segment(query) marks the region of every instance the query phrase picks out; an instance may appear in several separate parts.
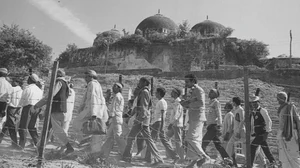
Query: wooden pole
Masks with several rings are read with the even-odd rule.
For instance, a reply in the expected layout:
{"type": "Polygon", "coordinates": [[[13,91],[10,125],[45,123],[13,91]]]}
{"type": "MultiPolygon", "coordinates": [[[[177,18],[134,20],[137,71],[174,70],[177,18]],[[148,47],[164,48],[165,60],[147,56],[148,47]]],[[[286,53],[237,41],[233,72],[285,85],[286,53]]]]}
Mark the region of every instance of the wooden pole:
{"type": "Polygon", "coordinates": [[[107,65],[109,54],[109,42],[106,44],[108,45],[107,48],[106,58],[105,63],[105,75],[107,72],[107,65]]]}
{"type": "Polygon", "coordinates": [[[122,83],[122,75],[119,75],[119,83],[122,83]]]}
{"type": "Polygon", "coordinates": [[[49,124],[51,111],[52,106],[53,94],[54,86],[56,78],[57,72],[58,67],[59,63],[58,61],[54,61],[54,64],[52,69],[52,73],[50,85],[49,90],[48,98],[46,107],[45,116],[42,133],[41,142],[38,151],[38,160],[37,167],[41,168],[42,167],[42,163],[44,158],[44,150],[47,138],[49,124]]]}
{"type": "Polygon", "coordinates": [[[292,30],[290,30],[290,58],[289,65],[291,69],[292,67],[292,30]]]}
{"type": "Polygon", "coordinates": [[[245,105],[245,116],[246,134],[246,162],[247,168],[251,168],[251,152],[250,145],[251,123],[250,119],[249,102],[249,87],[248,76],[249,72],[247,67],[244,67],[244,87],[245,105]]]}
{"type": "Polygon", "coordinates": [[[151,96],[153,96],[154,88],[154,78],[152,76],[151,81],[151,96]]]}
{"type": "MultiPolygon", "coordinates": [[[[186,141],[185,140],[186,132],[187,131],[183,130],[182,139],[183,144],[182,144],[185,150],[186,153],[187,151],[187,145],[188,145],[186,141]]],[[[183,113],[183,124],[185,127],[185,123],[187,110],[188,109],[184,108],[183,113]]],[[[184,91],[184,95],[186,100],[187,94],[187,87],[185,85],[184,91]]]]}

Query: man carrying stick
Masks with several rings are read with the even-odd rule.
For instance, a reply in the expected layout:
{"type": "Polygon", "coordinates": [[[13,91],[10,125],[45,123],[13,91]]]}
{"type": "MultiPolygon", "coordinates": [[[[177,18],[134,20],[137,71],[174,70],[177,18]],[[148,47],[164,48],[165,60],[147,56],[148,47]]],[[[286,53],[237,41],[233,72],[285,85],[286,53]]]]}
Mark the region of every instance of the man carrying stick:
{"type": "Polygon", "coordinates": [[[182,100],[181,103],[182,106],[188,108],[189,112],[189,128],[186,136],[186,140],[188,143],[190,148],[192,148],[188,150],[192,150],[196,155],[192,158],[191,159],[193,160],[190,165],[187,166],[188,168],[193,167],[197,162],[197,166],[201,167],[200,166],[210,159],[210,158],[203,150],[201,144],[202,143],[198,141],[198,137],[202,137],[202,133],[205,120],[206,122],[205,111],[205,95],[204,91],[197,83],[197,79],[195,75],[191,74],[185,76],[185,82],[186,86],[192,90],[191,96],[190,98],[186,100],[182,100]]]}

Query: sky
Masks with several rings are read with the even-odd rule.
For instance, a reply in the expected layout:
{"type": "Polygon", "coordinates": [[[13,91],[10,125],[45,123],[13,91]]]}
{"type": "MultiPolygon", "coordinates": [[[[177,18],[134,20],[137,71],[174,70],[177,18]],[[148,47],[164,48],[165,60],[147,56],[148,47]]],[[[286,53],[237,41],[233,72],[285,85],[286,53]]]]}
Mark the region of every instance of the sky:
{"type": "Polygon", "coordinates": [[[283,54],[290,55],[290,30],[292,30],[292,57],[300,57],[300,0],[289,0],[285,1],[281,0],[0,0],[0,25],[7,24],[5,25],[17,24],[21,28],[29,30],[35,36],[53,49],[53,56],[56,57],[65,50],[68,44],[75,43],[79,48],[92,47],[93,41],[98,33],[112,29],[115,25],[118,30],[122,31],[122,29],[134,33],[136,26],[144,19],[150,16],[157,14],[159,8],[161,14],[172,19],[175,23],[179,24],[187,19],[191,27],[196,24],[205,20],[207,16],[211,20],[234,29],[232,36],[241,39],[255,39],[263,42],[269,45],[270,57],[274,57],[283,54]]]}

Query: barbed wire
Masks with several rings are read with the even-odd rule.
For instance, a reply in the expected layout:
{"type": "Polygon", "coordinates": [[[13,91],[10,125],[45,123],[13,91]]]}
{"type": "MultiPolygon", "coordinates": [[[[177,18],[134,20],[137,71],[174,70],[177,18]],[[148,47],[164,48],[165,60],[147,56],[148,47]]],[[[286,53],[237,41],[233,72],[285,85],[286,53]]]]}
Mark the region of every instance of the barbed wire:
{"type": "MultiPolygon", "coordinates": [[[[101,104],[92,104],[92,105],[106,105],[106,103],[101,103],[101,104]]],[[[54,101],[54,102],[65,102],[65,101],[54,101]]],[[[76,89],[83,89],[83,88],[76,88],[76,89]]],[[[68,103],[75,103],[75,102],[68,102],[68,103]]],[[[100,141],[98,143],[102,142],[102,140],[100,141]]],[[[142,106],[139,106],[139,107],[142,107],[142,106]]],[[[196,109],[196,110],[199,110],[199,109],[196,109]]],[[[73,134],[73,135],[76,135],[76,134],[73,134]]],[[[125,136],[122,137],[125,138],[125,136]]],[[[210,142],[213,142],[213,141],[210,141],[210,142]]],[[[77,135],[79,135],[77,134],[77,135]]],[[[189,149],[189,150],[191,150],[189,149]]],[[[293,86],[293,85],[292,85],[293,86]]],[[[28,130],[28,129],[27,129],[28,130]]],[[[57,132],[56,132],[57,133],[57,132]]],[[[59,133],[58,133],[59,134],[59,133]]],[[[71,135],[72,135],[72,134],[71,135]]]]}

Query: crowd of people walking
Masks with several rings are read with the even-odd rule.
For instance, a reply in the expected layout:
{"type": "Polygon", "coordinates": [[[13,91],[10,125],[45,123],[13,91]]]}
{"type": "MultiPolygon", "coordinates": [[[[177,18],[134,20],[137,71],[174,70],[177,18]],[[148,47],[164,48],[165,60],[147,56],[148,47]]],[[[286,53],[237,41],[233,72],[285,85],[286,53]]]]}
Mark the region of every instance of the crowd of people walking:
{"type": "MultiPolygon", "coordinates": [[[[111,90],[111,95],[104,95],[101,85],[97,79],[98,75],[94,70],[85,71],[86,90],[77,116],[72,120],[75,98],[72,80],[67,80],[64,70],[58,69],[53,94],[53,101],[51,111],[50,128],[62,145],[60,151],[67,155],[72,154],[76,149],[74,145],[80,145],[85,139],[82,126],[85,122],[99,118],[107,123],[108,127],[105,140],[99,152],[102,157],[108,158],[116,141],[118,152],[122,160],[130,163],[133,157],[134,145],[137,145],[137,154],[144,153],[143,160],[155,166],[165,163],[156,146],[158,140],[163,144],[167,156],[175,164],[181,164],[189,160],[188,167],[199,167],[211,159],[206,150],[211,141],[219,153],[224,162],[232,167],[237,167],[235,142],[242,142],[242,151],[245,155],[246,148],[245,112],[242,105],[243,101],[238,97],[234,97],[223,108],[226,113],[223,119],[222,114],[222,108],[219,99],[220,94],[217,88],[211,89],[208,93],[209,103],[207,108],[205,104],[205,92],[199,84],[195,75],[191,74],[185,76],[185,85],[189,90],[189,94],[183,94],[181,89],[175,87],[168,93],[164,87],[159,87],[155,89],[156,102],[154,104],[151,94],[150,82],[145,76],[140,79],[129,101],[123,97],[122,92],[124,85],[119,82],[113,83],[111,90]],[[68,133],[71,122],[76,139],[71,139],[68,133]],[[171,95],[172,101],[169,105],[165,99],[166,94],[171,95]],[[171,111],[169,120],[166,119],[167,111],[171,111]],[[206,126],[207,131],[203,136],[203,130],[206,126]],[[173,136],[175,144],[171,141],[173,136]]],[[[8,81],[8,70],[0,67],[0,115],[5,121],[0,134],[0,144],[7,133],[11,136],[11,149],[22,150],[26,149],[27,131],[33,140],[33,146],[39,146],[39,137],[37,129],[37,121],[44,112],[42,108],[47,102],[48,96],[43,96],[43,87],[37,74],[30,72],[27,79],[27,86],[22,87],[23,81],[17,78],[8,81]],[[19,115],[21,120],[16,120],[19,115]]],[[[288,95],[284,92],[277,93],[279,125],[277,136],[279,160],[283,168],[300,168],[300,159],[299,145],[300,139],[300,115],[293,103],[288,102],[288,95]]],[[[259,95],[250,95],[249,102],[251,117],[251,161],[252,167],[256,157],[267,157],[269,167],[275,167],[279,164],[274,158],[268,144],[268,137],[272,129],[272,122],[267,109],[261,106],[259,95]]]]}

